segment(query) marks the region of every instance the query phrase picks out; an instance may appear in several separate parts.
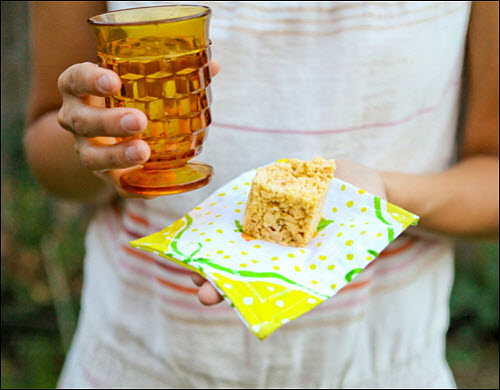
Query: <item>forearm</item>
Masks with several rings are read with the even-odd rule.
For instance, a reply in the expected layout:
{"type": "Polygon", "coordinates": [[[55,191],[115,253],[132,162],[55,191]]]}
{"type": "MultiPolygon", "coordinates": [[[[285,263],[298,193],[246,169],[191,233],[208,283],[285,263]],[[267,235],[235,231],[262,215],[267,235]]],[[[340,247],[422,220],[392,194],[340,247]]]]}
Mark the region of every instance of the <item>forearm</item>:
{"type": "Polygon", "coordinates": [[[498,238],[499,226],[499,157],[483,155],[466,158],[448,170],[440,173],[423,175],[418,175],[388,172],[381,172],[386,188],[388,201],[414,213],[420,216],[419,227],[425,230],[453,236],[492,238],[498,238]]]}
{"type": "Polygon", "coordinates": [[[25,134],[24,141],[24,147],[27,160],[33,173],[41,185],[51,194],[57,197],[75,201],[95,203],[112,198],[114,191],[104,181],[100,179],[84,166],[74,148],[75,139],[72,134],[62,128],[57,121],[57,111],[50,111],[31,123],[25,134]]]}

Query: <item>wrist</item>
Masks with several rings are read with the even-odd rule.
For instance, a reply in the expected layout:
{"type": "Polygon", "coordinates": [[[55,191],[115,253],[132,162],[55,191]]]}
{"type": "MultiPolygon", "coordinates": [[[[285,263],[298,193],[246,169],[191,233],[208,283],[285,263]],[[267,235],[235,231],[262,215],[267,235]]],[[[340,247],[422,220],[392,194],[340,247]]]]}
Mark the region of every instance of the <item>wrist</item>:
{"type": "Polygon", "coordinates": [[[498,238],[498,157],[490,157],[479,156],[461,161],[447,170],[438,173],[420,174],[411,174],[395,172],[380,172],[387,194],[387,200],[391,203],[420,216],[419,228],[429,231],[457,237],[484,238],[498,238]]]}
{"type": "Polygon", "coordinates": [[[430,214],[431,216],[436,206],[434,202],[438,199],[430,196],[426,193],[428,189],[433,187],[432,183],[435,179],[435,175],[422,175],[383,171],[380,172],[386,191],[388,202],[393,204],[417,215],[420,217],[420,224],[424,224],[430,214]]]}
{"type": "Polygon", "coordinates": [[[23,139],[25,156],[32,173],[40,185],[52,196],[70,201],[95,204],[107,202],[117,196],[116,191],[107,183],[96,175],[82,164],[80,159],[74,150],[74,138],[72,134],[61,128],[57,122],[57,111],[52,111],[43,115],[35,121],[27,128],[23,139]]]}

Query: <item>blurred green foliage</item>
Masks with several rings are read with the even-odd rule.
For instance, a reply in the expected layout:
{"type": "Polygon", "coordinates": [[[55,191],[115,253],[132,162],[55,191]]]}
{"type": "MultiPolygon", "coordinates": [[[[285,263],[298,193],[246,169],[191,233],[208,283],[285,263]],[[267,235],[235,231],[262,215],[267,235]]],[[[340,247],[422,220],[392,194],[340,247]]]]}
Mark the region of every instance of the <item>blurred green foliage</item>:
{"type": "MultiPolygon", "coordinates": [[[[1,344],[1,388],[54,388],[76,325],[81,290],[84,248],[84,236],[90,211],[77,205],[55,200],[42,191],[30,173],[23,157],[22,138],[24,123],[24,106],[19,103],[26,100],[26,80],[17,75],[27,71],[26,54],[28,50],[26,30],[28,5],[24,2],[2,2],[2,44],[1,205],[1,344]]],[[[460,388],[498,388],[499,270],[499,243],[478,243],[458,242],[457,248],[456,276],[450,303],[451,314],[447,350],[448,360],[460,388]]]]}
{"type": "Polygon", "coordinates": [[[498,338],[499,320],[499,244],[487,243],[478,243],[466,245],[462,243],[457,245],[457,261],[455,283],[450,304],[452,325],[450,332],[475,341],[487,338],[498,338]]]}
{"type": "Polygon", "coordinates": [[[447,357],[459,388],[469,389],[480,388],[499,388],[499,342],[498,338],[499,324],[499,247],[498,243],[475,242],[461,242],[457,244],[455,280],[450,300],[450,327],[448,332],[447,357]]]}
{"type": "Polygon", "coordinates": [[[1,321],[2,325],[1,388],[41,388],[54,387],[75,327],[79,306],[82,274],[83,242],[86,220],[84,211],[81,207],[57,202],[49,197],[40,189],[26,169],[19,167],[13,176],[2,169],[1,274],[1,321]]]}

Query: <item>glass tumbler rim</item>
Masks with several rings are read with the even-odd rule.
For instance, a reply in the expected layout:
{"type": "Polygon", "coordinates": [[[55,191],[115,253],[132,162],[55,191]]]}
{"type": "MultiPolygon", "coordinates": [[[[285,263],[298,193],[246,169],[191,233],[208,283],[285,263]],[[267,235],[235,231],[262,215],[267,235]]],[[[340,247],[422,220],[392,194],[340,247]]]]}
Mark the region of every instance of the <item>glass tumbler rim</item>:
{"type": "Polygon", "coordinates": [[[154,23],[169,23],[198,18],[211,14],[211,8],[205,5],[177,4],[172,4],[168,5],[163,5],[139,7],[123,9],[111,11],[90,17],[87,21],[87,24],[99,26],[135,26],[146,25],[154,23]],[[95,19],[105,15],[130,11],[135,11],[143,9],[162,8],[187,8],[190,7],[204,9],[204,11],[190,15],[178,17],[153,20],[148,20],[133,22],[112,22],[97,20],[95,19]]]}

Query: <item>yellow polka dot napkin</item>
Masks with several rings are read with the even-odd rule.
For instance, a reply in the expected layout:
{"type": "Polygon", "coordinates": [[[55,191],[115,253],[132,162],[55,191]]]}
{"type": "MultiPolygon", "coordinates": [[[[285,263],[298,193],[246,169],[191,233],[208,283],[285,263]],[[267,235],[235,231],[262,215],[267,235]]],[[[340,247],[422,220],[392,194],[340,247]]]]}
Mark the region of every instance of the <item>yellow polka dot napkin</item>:
{"type": "Polygon", "coordinates": [[[131,242],[132,246],[161,256],[196,272],[208,279],[236,311],[247,326],[258,338],[264,339],[281,326],[307,312],[320,303],[333,296],[369,264],[392,241],[411,225],[416,225],[419,217],[336,178],[332,181],[323,211],[324,217],[319,224],[315,235],[306,248],[286,247],[248,237],[242,230],[242,223],[251,182],[257,170],[253,170],[243,174],[218,190],[192,211],[162,231],[131,242]]]}

